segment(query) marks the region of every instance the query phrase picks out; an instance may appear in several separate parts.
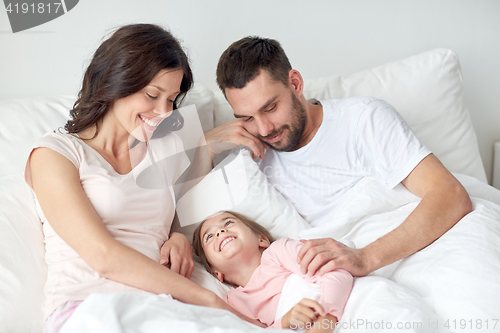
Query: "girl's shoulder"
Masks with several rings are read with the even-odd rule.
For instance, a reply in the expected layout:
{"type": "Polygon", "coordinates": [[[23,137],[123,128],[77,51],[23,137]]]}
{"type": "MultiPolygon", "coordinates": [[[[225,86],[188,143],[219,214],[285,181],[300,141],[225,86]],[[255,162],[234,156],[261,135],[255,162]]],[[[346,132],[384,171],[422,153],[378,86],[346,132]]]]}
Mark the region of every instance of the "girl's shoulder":
{"type": "Polygon", "coordinates": [[[295,256],[303,245],[303,243],[298,240],[292,239],[287,237],[283,237],[273,242],[263,253],[262,259],[265,260],[265,259],[275,257],[275,256],[282,257],[283,255],[288,256],[295,256]]]}

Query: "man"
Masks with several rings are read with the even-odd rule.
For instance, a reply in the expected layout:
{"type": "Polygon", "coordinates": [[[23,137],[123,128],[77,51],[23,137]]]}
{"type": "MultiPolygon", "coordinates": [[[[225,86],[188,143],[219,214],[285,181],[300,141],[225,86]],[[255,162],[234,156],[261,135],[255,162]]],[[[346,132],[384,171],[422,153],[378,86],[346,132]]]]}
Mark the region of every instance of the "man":
{"type": "Polygon", "coordinates": [[[419,205],[399,227],[365,247],[360,249],[352,249],[330,238],[306,241],[298,256],[302,271],[311,275],[320,274],[339,268],[345,269],[355,276],[364,276],[384,266],[410,255],[432,243],[472,210],[470,198],[463,187],[428,149],[419,142],[399,114],[386,102],[373,98],[355,98],[309,103],[303,96],[303,80],[299,72],[292,68],[278,41],[255,37],[246,37],[232,44],[221,56],[217,70],[217,82],[233,109],[236,119],[207,132],[205,136],[210,148],[223,141],[250,147],[256,157],[262,158],[260,168],[283,195],[294,204],[300,214],[313,226],[326,223],[342,196],[363,177],[372,176],[393,187],[400,183],[422,199],[419,205]]]}

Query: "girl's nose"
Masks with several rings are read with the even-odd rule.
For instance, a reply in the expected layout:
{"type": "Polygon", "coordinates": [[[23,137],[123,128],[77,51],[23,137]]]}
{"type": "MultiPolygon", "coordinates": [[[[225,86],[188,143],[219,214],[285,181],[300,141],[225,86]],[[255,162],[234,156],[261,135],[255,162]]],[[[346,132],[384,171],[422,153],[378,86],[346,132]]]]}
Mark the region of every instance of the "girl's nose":
{"type": "Polygon", "coordinates": [[[221,235],[219,234],[226,231],[224,229],[220,229],[217,233],[217,237],[218,237],[221,235]]]}

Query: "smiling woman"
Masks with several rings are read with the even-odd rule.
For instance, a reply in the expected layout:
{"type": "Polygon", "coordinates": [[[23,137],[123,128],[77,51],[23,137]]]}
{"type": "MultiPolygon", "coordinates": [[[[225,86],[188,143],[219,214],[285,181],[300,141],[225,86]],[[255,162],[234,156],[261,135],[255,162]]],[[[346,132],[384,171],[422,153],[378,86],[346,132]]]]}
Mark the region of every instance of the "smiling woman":
{"type": "Polygon", "coordinates": [[[187,57],[176,39],[169,33],[161,28],[153,29],[151,25],[130,25],[118,29],[109,39],[102,43],[95,53],[92,61],[85,73],[81,91],[73,109],[71,113],[72,120],[68,121],[65,128],[69,133],[78,133],[89,127],[96,127],[95,136],[98,132],[99,123],[115,101],[132,95],[144,90],[144,95],[154,100],[162,90],[157,87],[155,92],[153,80],[158,78],[160,71],[167,69],[178,69],[182,71],[182,80],[176,92],[178,93],[172,101],[174,112],[168,121],[156,135],[159,136],[182,127],[183,121],[181,116],[176,109],[179,101],[192,86],[193,78],[187,57]]]}
{"type": "Polygon", "coordinates": [[[182,142],[174,132],[183,126],[183,118],[176,109],[176,104],[192,86],[193,80],[187,57],[177,40],[167,31],[155,25],[138,24],[121,27],[98,48],[85,74],[79,97],[70,113],[72,118],[65,127],[68,133],[48,133],[35,143],[27,163],[25,179],[34,191],[39,217],[43,224],[48,272],[45,288],[46,298],[43,306],[46,332],[56,332],[85,298],[92,293],[127,292],[147,292],[166,294],[184,302],[233,310],[212,292],[188,280],[194,268],[190,243],[183,234],[169,233],[175,210],[173,184],[189,165],[182,142]],[[155,183],[164,182],[162,186],[150,187],[140,185],[138,176],[155,162],[150,145],[156,146],[169,161],[164,172],[169,177],[153,179],[155,183]],[[160,248],[166,254],[168,267],[160,265],[160,248]]]}

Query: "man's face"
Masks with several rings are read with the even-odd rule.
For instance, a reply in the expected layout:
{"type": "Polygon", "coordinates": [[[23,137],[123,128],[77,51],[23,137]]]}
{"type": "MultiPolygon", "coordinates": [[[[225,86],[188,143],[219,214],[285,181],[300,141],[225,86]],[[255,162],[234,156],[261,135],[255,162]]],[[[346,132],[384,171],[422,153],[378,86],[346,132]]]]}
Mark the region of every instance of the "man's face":
{"type": "Polygon", "coordinates": [[[239,89],[233,88],[225,90],[226,96],[234,111],[237,118],[243,119],[243,126],[250,133],[268,145],[273,149],[279,151],[293,151],[300,141],[303,135],[307,119],[305,110],[299,99],[295,95],[291,88],[278,81],[272,80],[267,71],[262,70],[260,74],[253,80],[246,84],[244,88],[239,89]]]}

